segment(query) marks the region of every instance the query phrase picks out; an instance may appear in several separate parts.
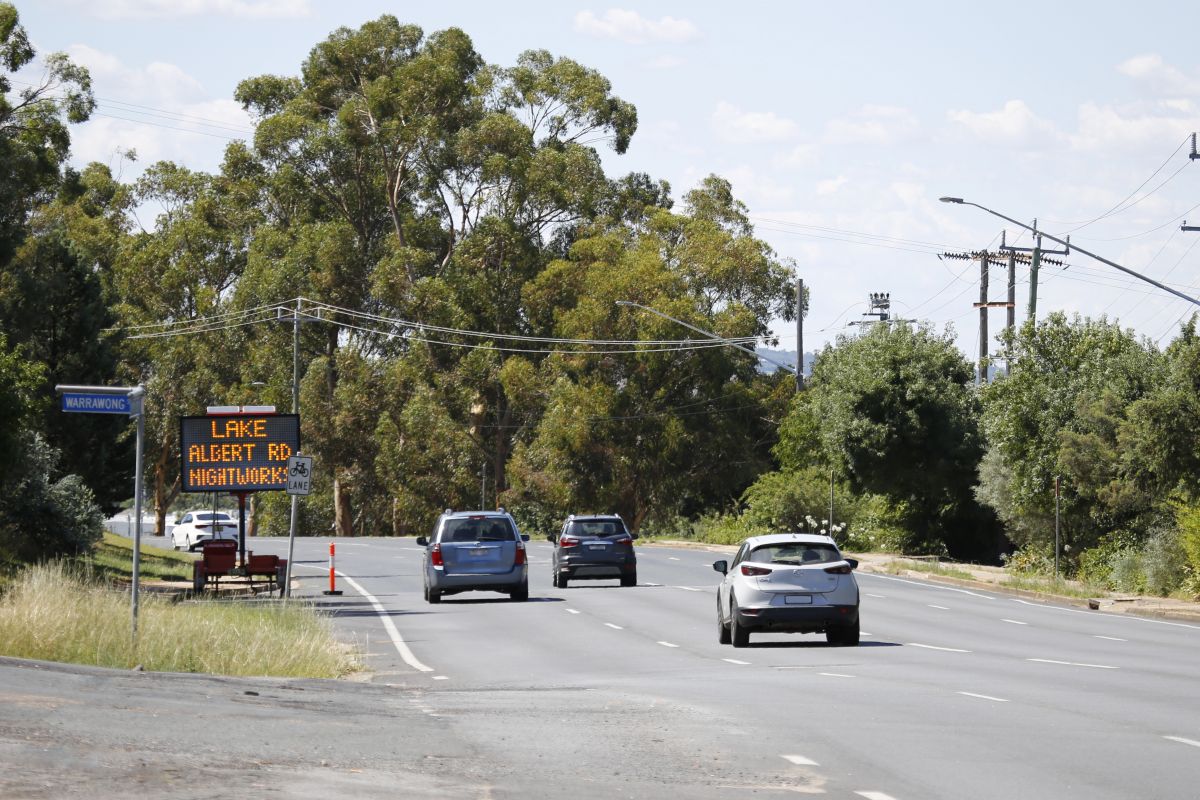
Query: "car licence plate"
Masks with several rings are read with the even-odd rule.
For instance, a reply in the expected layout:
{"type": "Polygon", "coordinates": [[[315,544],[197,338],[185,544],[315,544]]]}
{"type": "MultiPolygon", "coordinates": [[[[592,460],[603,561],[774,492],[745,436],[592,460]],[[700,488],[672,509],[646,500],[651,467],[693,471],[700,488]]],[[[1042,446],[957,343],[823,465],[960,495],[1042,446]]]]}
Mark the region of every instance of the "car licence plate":
{"type": "Polygon", "coordinates": [[[607,544],[589,544],[587,549],[594,550],[602,550],[607,549],[607,544]]]}
{"type": "Polygon", "coordinates": [[[807,594],[803,595],[785,595],[785,603],[790,604],[812,604],[812,596],[807,594]]]}

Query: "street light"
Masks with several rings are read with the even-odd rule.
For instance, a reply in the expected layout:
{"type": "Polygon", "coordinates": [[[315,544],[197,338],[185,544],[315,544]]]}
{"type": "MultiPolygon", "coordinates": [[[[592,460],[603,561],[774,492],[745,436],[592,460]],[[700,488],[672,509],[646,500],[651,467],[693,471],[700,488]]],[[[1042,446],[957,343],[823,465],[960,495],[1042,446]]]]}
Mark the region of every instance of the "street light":
{"type": "Polygon", "coordinates": [[[1200,307],[1200,301],[1190,296],[1169,287],[1153,279],[1096,254],[1079,247],[1067,241],[1046,233],[993,210],[973,202],[966,201],[962,198],[945,196],[938,199],[945,203],[974,206],[994,216],[1020,227],[1037,235],[1074,249],[1083,254],[1176,296],[1200,307]]]}
{"type": "Polygon", "coordinates": [[[650,307],[631,301],[618,300],[614,303],[619,306],[625,306],[636,307],[683,326],[707,337],[771,363],[795,375],[800,375],[795,367],[761,354],[747,347],[734,343],[716,334],[697,327],[671,316],[650,307]]]}

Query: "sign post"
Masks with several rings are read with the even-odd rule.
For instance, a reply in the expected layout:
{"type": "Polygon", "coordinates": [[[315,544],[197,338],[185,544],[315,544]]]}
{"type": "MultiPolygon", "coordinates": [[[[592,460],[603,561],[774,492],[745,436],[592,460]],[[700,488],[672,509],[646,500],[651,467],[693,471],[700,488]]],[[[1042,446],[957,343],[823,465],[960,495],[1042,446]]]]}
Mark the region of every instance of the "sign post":
{"type": "Polygon", "coordinates": [[[291,512],[289,526],[288,556],[284,581],[285,585],[281,592],[282,596],[290,598],[290,590],[295,537],[296,533],[297,505],[299,497],[310,495],[312,486],[312,457],[308,457],[298,454],[288,460],[288,485],[287,492],[291,497],[291,512]]]}
{"type": "Polygon", "coordinates": [[[144,386],[116,387],[65,385],[56,385],[56,391],[61,395],[62,411],[72,413],[97,413],[126,415],[136,417],[136,444],[134,490],[134,512],[137,520],[134,528],[131,587],[131,636],[136,646],[139,600],[140,554],[142,523],[144,429],[144,386]]]}

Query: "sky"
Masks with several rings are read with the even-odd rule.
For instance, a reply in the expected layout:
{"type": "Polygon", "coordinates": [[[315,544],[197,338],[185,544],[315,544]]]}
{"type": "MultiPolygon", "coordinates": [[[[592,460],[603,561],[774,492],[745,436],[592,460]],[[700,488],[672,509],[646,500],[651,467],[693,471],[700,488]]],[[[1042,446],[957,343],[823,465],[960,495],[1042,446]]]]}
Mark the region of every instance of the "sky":
{"type": "MultiPolygon", "coordinates": [[[[1200,233],[1179,230],[1190,213],[1200,225],[1200,169],[1189,157],[1192,132],[1200,128],[1200,54],[1186,6],[1176,2],[856,2],[630,2],[617,5],[569,2],[379,2],[368,0],[15,0],[22,21],[40,54],[63,51],[90,70],[99,106],[93,119],[72,131],[74,160],[107,162],[127,180],[162,158],[199,170],[216,170],[229,140],[252,137],[252,123],[232,98],[239,80],[262,74],[296,75],[312,47],[335,30],[391,14],[430,33],[450,27],[463,28],[487,62],[508,67],[526,49],[545,49],[599,70],[638,111],[639,128],[626,154],[600,151],[610,176],[639,171],[670,182],[676,199],[713,172],[730,180],[762,239],[795,264],[811,293],[804,342],[806,351],[858,330],[871,292],[889,293],[894,316],[953,326],[959,347],[973,358],[978,351],[979,264],[937,257],[939,253],[997,247],[1004,228],[1008,244],[1030,246],[1029,234],[976,208],[939,203],[939,196],[959,196],[1062,238],[1194,297],[1200,294],[1200,233]],[[120,158],[127,147],[137,151],[136,163],[120,158]]],[[[1164,347],[1196,306],[1072,250],[1064,267],[1045,267],[1038,282],[1038,317],[1055,310],[1113,319],[1164,347]]],[[[1017,268],[1017,320],[1026,319],[1029,269],[1017,268]]],[[[778,320],[772,326],[781,349],[795,349],[795,326],[778,320]]],[[[1006,275],[991,271],[989,301],[1005,300],[1006,275]]],[[[989,311],[989,339],[1002,328],[1005,311],[989,311]]]]}

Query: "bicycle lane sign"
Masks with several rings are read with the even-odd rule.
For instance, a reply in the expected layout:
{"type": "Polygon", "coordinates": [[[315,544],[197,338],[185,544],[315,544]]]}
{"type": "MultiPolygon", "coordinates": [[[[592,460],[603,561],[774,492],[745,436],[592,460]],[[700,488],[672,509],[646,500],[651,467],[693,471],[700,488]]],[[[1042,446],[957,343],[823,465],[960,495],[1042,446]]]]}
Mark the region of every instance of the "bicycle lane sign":
{"type": "Polygon", "coordinates": [[[293,456],[288,459],[287,466],[287,494],[307,496],[311,493],[312,485],[312,466],[313,458],[304,456],[293,456]]]}

